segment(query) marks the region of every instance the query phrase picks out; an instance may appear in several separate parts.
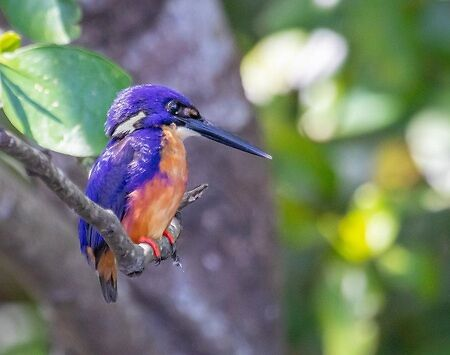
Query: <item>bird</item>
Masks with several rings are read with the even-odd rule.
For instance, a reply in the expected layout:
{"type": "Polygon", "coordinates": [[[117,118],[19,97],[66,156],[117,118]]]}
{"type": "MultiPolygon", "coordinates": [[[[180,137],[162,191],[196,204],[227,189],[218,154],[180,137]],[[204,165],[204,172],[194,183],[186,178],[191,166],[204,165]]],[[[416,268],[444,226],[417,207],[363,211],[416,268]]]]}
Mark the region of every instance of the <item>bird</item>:
{"type": "MultiPolygon", "coordinates": [[[[202,136],[209,139],[260,157],[271,159],[271,156],[258,148],[215,126],[204,118],[187,97],[172,89],[162,85],[144,84],[127,88],[118,93],[106,115],[105,132],[108,139],[106,147],[93,164],[89,176],[85,192],[90,199],[106,209],[112,210],[120,221],[131,240],[136,244],[145,243],[151,247],[156,258],[160,258],[160,251],[156,242],[161,238],[166,238],[174,246],[174,239],[167,229],[179,206],[187,186],[188,172],[184,139],[193,136],[202,136]]],[[[113,253],[97,230],[84,220],[80,218],[78,230],[81,251],[96,268],[103,296],[107,303],[117,302],[117,264],[113,253]]]]}

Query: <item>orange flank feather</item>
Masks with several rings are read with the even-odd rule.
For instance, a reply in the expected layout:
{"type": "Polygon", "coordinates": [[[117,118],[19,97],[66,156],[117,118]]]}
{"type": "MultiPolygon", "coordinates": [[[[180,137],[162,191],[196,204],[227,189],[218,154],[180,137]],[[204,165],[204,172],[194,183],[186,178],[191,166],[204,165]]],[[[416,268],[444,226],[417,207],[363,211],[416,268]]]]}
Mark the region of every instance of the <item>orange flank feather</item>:
{"type": "MultiPolygon", "coordinates": [[[[133,242],[137,244],[142,237],[157,239],[161,238],[178,208],[186,188],[188,173],[185,148],[182,140],[174,126],[164,126],[161,156],[158,173],[149,181],[128,196],[128,209],[122,220],[122,224],[133,242]]],[[[110,250],[106,249],[104,253],[100,254],[97,263],[97,268],[101,285],[104,293],[113,295],[110,301],[115,301],[117,279],[117,272],[115,258],[110,250]],[[107,292],[113,290],[114,292],[107,292]]]]}
{"type": "Polygon", "coordinates": [[[130,194],[129,199],[129,207],[122,221],[122,223],[133,242],[137,243],[141,237],[147,237],[155,239],[161,238],[164,231],[177,211],[179,205],[186,188],[187,174],[186,154],[183,142],[176,132],[176,129],[171,127],[164,127],[163,147],[161,154],[161,159],[159,167],[159,173],[151,180],[145,184],[139,189],[130,194]]]}

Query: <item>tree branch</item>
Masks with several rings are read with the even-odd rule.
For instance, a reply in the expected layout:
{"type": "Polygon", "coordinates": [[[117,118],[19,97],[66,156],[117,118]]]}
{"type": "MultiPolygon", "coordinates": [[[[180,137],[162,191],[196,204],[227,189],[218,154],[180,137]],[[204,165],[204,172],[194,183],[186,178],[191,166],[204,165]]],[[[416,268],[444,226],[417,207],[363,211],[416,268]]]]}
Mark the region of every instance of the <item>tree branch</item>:
{"type": "MultiPolygon", "coordinates": [[[[0,127],[0,150],[15,158],[24,164],[27,170],[38,177],[69,207],[82,218],[97,229],[115,255],[120,270],[127,275],[140,274],[144,269],[146,264],[157,260],[151,248],[146,244],[133,244],[116,215],[110,210],[106,210],[91,200],[71,181],[65,175],[62,171],[53,164],[49,156],[18,138],[0,127]]],[[[179,210],[200,198],[208,185],[204,184],[186,192],[180,205],[179,210]]],[[[171,246],[165,237],[157,241],[161,254],[161,259],[167,259],[172,253],[171,246]]],[[[169,229],[176,241],[181,233],[181,224],[175,216],[170,224],[169,229]]]]}

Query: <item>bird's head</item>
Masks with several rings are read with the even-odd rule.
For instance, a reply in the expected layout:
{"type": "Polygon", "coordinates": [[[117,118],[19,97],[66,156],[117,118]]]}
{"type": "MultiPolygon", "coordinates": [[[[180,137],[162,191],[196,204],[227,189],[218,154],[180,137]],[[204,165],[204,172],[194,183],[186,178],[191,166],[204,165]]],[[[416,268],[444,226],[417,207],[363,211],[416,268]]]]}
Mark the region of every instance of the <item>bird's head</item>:
{"type": "Polygon", "coordinates": [[[108,112],[104,130],[109,138],[120,139],[140,129],[151,128],[158,128],[167,125],[175,124],[179,133],[183,137],[200,135],[218,142],[255,155],[271,159],[270,155],[235,136],[221,129],[214,126],[203,118],[199,112],[185,96],[167,87],[147,84],[130,87],[119,93],[108,112]]]}

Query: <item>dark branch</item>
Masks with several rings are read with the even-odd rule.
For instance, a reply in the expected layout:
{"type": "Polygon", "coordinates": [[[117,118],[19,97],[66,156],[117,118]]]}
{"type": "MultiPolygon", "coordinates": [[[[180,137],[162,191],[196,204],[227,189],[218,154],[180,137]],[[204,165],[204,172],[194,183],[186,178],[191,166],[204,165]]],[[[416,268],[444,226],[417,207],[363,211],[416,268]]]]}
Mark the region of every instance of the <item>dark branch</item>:
{"type": "MultiPolygon", "coordinates": [[[[140,245],[134,244],[127,235],[122,225],[114,213],[101,207],[92,201],[71,181],[67,178],[63,172],[52,163],[48,155],[31,146],[5,130],[0,128],[0,150],[15,158],[24,164],[27,170],[39,178],[69,207],[82,218],[97,229],[115,255],[120,270],[127,275],[137,274],[143,271],[147,263],[156,260],[153,251],[146,244],[140,245]]],[[[180,205],[180,210],[200,198],[207,187],[207,184],[203,184],[190,191],[186,192],[180,205]]],[[[161,259],[165,259],[171,256],[171,247],[165,237],[158,241],[161,253],[161,259]]],[[[181,225],[175,217],[168,228],[176,241],[181,232],[181,225]]]]}

